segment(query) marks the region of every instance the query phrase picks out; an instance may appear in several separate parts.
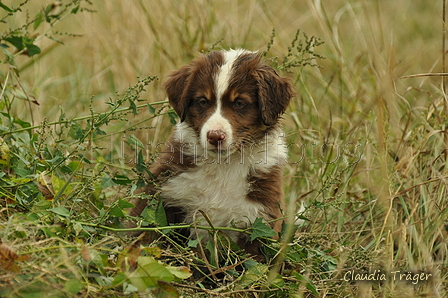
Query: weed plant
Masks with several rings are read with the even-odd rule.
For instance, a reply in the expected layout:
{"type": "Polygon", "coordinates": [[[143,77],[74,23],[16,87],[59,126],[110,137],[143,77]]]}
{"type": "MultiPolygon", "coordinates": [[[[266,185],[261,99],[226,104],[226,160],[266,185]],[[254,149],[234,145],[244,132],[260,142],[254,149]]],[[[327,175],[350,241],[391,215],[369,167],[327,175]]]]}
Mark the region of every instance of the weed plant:
{"type": "Polygon", "coordinates": [[[0,2],[0,58],[0,297],[444,297],[448,291],[447,253],[447,106],[441,32],[445,1],[396,1],[390,2],[337,0],[328,2],[288,0],[279,5],[274,1],[110,1],[71,0],[52,2],[28,0],[0,2]],[[150,203],[141,217],[133,219],[128,213],[131,199],[144,195],[135,193],[150,177],[148,166],[178,119],[168,105],[159,80],[201,52],[230,47],[241,47],[262,52],[265,60],[294,83],[297,94],[284,117],[285,143],[289,150],[289,161],[285,171],[285,192],[288,203],[281,239],[271,240],[272,230],[259,220],[243,232],[262,242],[266,262],[255,262],[221,233],[224,228],[189,225],[168,226],[157,196],[146,196],[150,203]],[[208,229],[212,240],[205,244],[183,238],[173,228],[208,229]],[[126,229],[122,223],[131,220],[138,223],[137,229],[126,229]],[[129,237],[125,232],[146,232],[138,237],[129,237]],[[298,226],[289,223],[298,217],[304,221],[298,226]]]}

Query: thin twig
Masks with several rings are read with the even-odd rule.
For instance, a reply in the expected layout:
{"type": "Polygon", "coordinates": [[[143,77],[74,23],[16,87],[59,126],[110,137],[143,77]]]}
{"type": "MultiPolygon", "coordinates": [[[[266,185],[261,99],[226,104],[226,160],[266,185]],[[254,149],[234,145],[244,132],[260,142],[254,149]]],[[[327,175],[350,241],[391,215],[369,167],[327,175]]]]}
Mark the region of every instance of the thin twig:
{"type": "Polygon", "coordinates": [[[396,80],[401,79],[411,78],[422,77],[437,76],[441,76],[443,77],[448,76],[448,73],[443,72],[441,73],[428,73],[416,74],[404,76],[397,78],[396,79],[396,80]]]}
{"type": "Polygon", "coordinates": [[[148,227],[142,228],[144,227],[128,228],[114,228],[98,224],[85,222],[77,222],[80,224],[85,226],[89,226],[99,228],[113,232],[138,232],[153,231],[160,232],[164,230],[171,229],[190,229],[192,228],[206,230],[222,230],[233,231],[243,233],[249,233],[249,229],[240,229],[229,227],[218,227],[202,226],[198,226],[194,224],[182,225],[178,225],[159,227],[148,227]]]}
{"type": "MultiPolygon", "coordinates": [[[[446,71],[445,65],[446,65],[445,55],[446,49],[445,51],[446,35],[446,0],[444,0],[442,1],[443,5],[443,12],[442,19],[443,17],[442,30],[442,73],[445,73],[446,71]]],[[[445,77],[442,77],[442,88],[443,94],[445,94],[446,88],[446,81],[445,77]]],[[[446,100],[444,105],[446,111],[446,100]]]]}

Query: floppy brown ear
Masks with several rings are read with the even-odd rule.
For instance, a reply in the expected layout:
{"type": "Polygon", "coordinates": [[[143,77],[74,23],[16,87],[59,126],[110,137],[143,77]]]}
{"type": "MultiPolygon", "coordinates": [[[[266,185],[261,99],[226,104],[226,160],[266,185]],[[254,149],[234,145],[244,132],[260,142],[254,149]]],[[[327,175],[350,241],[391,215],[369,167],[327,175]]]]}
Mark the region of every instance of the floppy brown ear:
{"type": "Polygon", "coordinates": [[[257,81],[258,87],[258,94],[259,106],[262,119],[264,125],[269,126],[273,125],[286,110],[292,97],[295,95],[289,79],[280,77],[274,69],[266,65],[263,65],[256,69],[254,75],[257,81]]]}
{"type": "Polygon", "coordinates": [[[187,91],[189,84],[189,79],[192,73],[192,69],[190,65],[187,65],[182,67],[178,70],[172,73],[168,81],[164,85],[170,103],[180,118],[182,123],[186,117],[186,113],[190,100],[187,95],[187,91]]]}

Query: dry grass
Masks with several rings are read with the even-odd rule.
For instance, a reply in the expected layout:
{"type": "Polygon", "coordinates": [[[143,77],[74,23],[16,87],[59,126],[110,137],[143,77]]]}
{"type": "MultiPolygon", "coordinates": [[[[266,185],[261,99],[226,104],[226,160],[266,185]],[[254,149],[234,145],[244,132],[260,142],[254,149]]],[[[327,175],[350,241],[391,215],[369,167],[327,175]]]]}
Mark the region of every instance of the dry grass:
{"type": "MultiPolygon", "coordinates": [[[[66,45],[55,45],[51,40],[42,40],[38,45],[48,50],[30,64],[28,57],[19,57],[17,63],[22,69],[20,81],[40,103],[39,108],[16,101],[13,108],[19,117],[38,124],[44,119],[57,120],[62,108],[69,118],[90,114],[89,110],[106,111],[106,99],[134,84],[137,76],[158,75],[161,79],[150,84],[142,98],[149,102],[163,101],[165,97],[161,84],[169,72],[188,62],[198,52],[229,47],[265,51],[275,27],[275,38],[267,58],[277,57],[282,60],[299,28],[309,36],[317,36],[326,42],[315,51],[326,58],[314,61],[323,67],[299,67],[283,73],[294,80],[297,94],[283,121],[290,147],[290,163],[285,172],[286,195],[292,203],[304,194],[307,220],[293,240],[307,249],[310,256],[299,268],[313,281],[320,297],[444,297],[448,291],[447,248],[446,232],[448,211],[447,190],[447,103],[440,76],[406,76],[442,71],[442,1],[352,1],[348,0],[324,1],[286,0],[281,2],[252,0],[244,1],[125,1],[109,0],[94,2],[95,13],[75,14],[57,30],[83,34],[82,38],[59,35],[66,45]],[[363,272],[378,270],[390,272],[395,270],[432,273],[433,278],[415,285],[394,281],[389,275],[387,283],[352,283],[341,281],[347,269],[363,272]],[[310,254],[313,250],[324,252],[322,259],[310,254]],[[332,271],[325,276],[325,268],[332,271]]],[[[156,143],[166,137],[171,128],[169,117],[156,117],[142,123],[150,114],[144,110],[125,124],[131,126],[138,122],[137,130],[130,132],[144,142],[150,140],[156,143]]],[[[74,265],[82,253],[64,256],[61,242],[54,242],[53,250],[47,249],[32,264],[43,272],[61,267],[57,263],[65,263],[65,270],[75,272],[76,277],[87,278],[74,265]]],[[[3,211],[1,226],[7,228],[0,237],[18,251],[30,251],[30,247],[50,247],[54,238],[30,233],[28,242],[20,243],[13,238],[27,226],[10,227],[3,211]]],[[[215,294],[195,284],[184,283],[177,288],[186,296],[215,294]]],[[[125,244],[112,236],[95,245],[112,249],[125,244]]],[[[83,292],[87,298],[109,294],[96,288],[83,292]]],[[[125,134],[126,126],[108,127],[107,134],[119,131],[118,140],[125,134]]],[[[305,288],[299,287],[294,295],[301,297],[313,296],[305,288]]],[[[175,251],[185,264],[192,257],[175,251]]],[[[111,162],[112,166],[130,169],[129,165],[111,162]]],[[[74,249],[80,244],[67,242],[66,247],[74,249]]],[[[284,297],[274,291],[268,297],[284,297]]],[[[252,296],[262,297],[253,287],[252,296]]],[[[31,1],[30,8],[41,5],[31,1]]],[[[168,250],[166,258],[173,257],[168,250]]]]}

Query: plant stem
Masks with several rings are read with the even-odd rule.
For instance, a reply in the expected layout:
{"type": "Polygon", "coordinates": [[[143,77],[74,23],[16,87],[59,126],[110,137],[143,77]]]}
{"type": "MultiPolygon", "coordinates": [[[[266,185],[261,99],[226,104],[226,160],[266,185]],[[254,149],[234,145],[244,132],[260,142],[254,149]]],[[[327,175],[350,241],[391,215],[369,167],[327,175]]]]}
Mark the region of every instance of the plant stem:
{"type": "MultiPolygon", "coordinates": [[[[87,119],[91,119],[93,117],[104,115],[104,113],[96,113],[96,114],[77,117],[72,119],[62,120],[61,120],[44,124],[48,126],[53,125],[67,123],[85,120],[87,119]]],[[[34,125],[36,126],[32,126],[15,130],[1,133],[0,136],[3,136],[11,134],[29,130],[36,129],[42,127],[42,125],[34,125]]],[[[116,113],[128,111],[132,109],[131,107],[127,107],[125,108],[118,109],[114,111],[108,113],[109,116],[112,113],[116,113]]],[[[156,105],[168,103],[168,101],[158,101],[160,102],[149,103],[152,105],[156,105]]],[[[137,108],[143,108],[147,106],[147,104],[141,104],[143,105],[138,105],[137,108]]]]}

